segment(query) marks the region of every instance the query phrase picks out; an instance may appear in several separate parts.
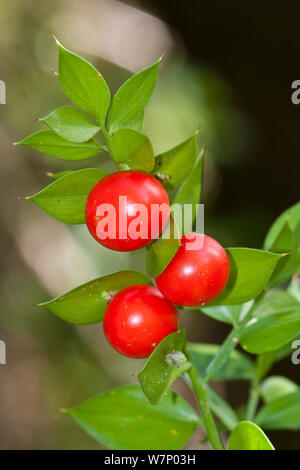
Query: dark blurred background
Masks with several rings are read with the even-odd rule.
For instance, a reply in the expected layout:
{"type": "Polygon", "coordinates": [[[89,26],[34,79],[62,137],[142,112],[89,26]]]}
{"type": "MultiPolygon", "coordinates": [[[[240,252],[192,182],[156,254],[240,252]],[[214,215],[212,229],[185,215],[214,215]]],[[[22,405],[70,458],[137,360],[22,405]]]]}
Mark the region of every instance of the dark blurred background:
{"type": "MultiPolygon", "coordinates": [[[[162,1],[68,0],[36,1],[0,0],[0,79],[5,81],[7,89],[6,104],[0,105],[1,121],[0,131],[1,145],[0,172],[1,288],[0,337],[7,344],[7,365],[0,365],[0,449],[49,449],[102,448],[59,412],[59,407],[68,407],[114,386],[135,380],[131,375],[141,367],[141,362],[122,358],[107,345],[99,325],[78,328],[65,323],[46,310],[33,308],[33,303],[45,300],[100,275],[129,267],[144,270],[144,251],[131,254],[113,253],[99,246],[88,234],[84,226],[67,226],[46,215],[29,201],[20,201],[16,197],[32,194],[51,182],[43,172],[85,167],[87,162],[64,162],[29,150],[11,147],[12,143],[41,128],[35,120],[67,102],[50,67],[57,68],[57,56],[52,34],[56,35],[63,44],[92,61],[101,71],[113,91],[134,72],[151,63],[165,52],[157,88],[146,112],[145,129],[151,136],[156,153],[179,143],[200,127],[199,144],[208,143],[205,171],[205,231],[226,246],[261,247],[268,227],[279,213],[299,200],[300,108],[291,103],[291,82],[299,78],[299,2],[286,2],[284,6],[272,2],[236,2],[162,1]]],[[[181,316],[191,341],[221,343],[229,328],[196,312],[187,312],[181,316]]],[[[242,404],[247,395],[247,383],[216,384],[219,391],[235,406],[242,404]]],[[[268,433],[276,448],[299,449],[299,432],[268,433]]],[[[286,375],[299,383],[299,366],[292,366],[289,358],[276,366],[272,372],[286,375]]],[[[109,170],[113,168],[107,159],[96,157],[88,163],[109,170]]],[[[176,387],[191,400],[182,383],[176,387]]],[[[195,438],[188,446],[199,448],[195,438]]]]}

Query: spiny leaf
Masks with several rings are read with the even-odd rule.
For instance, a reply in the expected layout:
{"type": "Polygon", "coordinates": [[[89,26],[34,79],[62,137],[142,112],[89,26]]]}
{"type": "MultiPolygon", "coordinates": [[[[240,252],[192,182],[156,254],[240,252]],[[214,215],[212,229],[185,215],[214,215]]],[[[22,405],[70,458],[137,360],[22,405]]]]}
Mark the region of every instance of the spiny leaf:
{"type": "Polygon", "coordinates": [[[112,136],[112,155],[115,161],[119,164],[126,164],[131,169],[149,172],[152,170],[154,163],[154,157],[152,145],[148,137],[144,134],[135,130],[127,128],[121,128],[112,136]]]}
{"type": "Polygon", "coordinates": [[[240,342],[243,348],[247,351],[254,354],[261,354],[277,350],[294,339],[300,332],[300,316],[299,311],[288,311],[267,316],[248,323],[240,336],[240,342]]]}
{"type": "Polygon", "coordinates": [[[256,297],[265,287],[271,275],[276,264],[283,255],[273,253],[265,251],[247,248],[228,248],[226,250],[230,263],[230,272],[229,279],[225,288],[221,294],[212,302],[208,305],[231,305],[244,303],[256,297]]]}
{"type": "Polygon", "coordinates": [[[282,290],[270,290],[265,293],[261,299],[257,302],[253,311],[253,317],[258,319],[266,317],[273,314],[280,313],[293,310],[298,311],[300,316],[300,302],[292,296],[289,292],[282,290]]]}
{"type": "MultiPolygon", "coordinates": [[[[225,305],[215,306],[201,307],[201,312],[210,317],[222,322],[230,324],[235,325],[239,322],[239,320],[243,315],[250,307],[250,302],[238,305],[225,305]]],[[[195,310],[195,308],[187,308],[191,309],[195,310]]]]}
{"type": "Polygon", "coordinates": [[[14,144],[15,145],[23,145],[57,158],[67,160],[82,160],[96,155],[101,151],[107,149],[96,141],[92,139],[87,142],[77,143],[68,141],[59,136],[52,130],[42,130],[31,135],[21,141],[14,144]]]}
{"type": "Polygon", "coordinates": [[[105,124],[105,119],[110,101],[110,92],[108,86],[103,77],[97,69],[89,63],[77,55],[65,48],[56,40],[59,53],[59,80],[62,88],[67,97],[77,106],[93,116],[103,128],[105,124]]]}
{"type": "MultiPolygon", "coordinates": [[[[177,225],[182,227],[181,233],[188,233],[192,230],[193,224],[196,218],[197,212],[197,204],[200,204],[201,200],[202,187],[203,173],[203,166],[204,158],[206,147],[203,147],[198,159],[191,173],[187,178],[181,185],[174,199],[172,206],[175,204],[179,204],[182,208],[181,213],[180,225],[176,217],[177,225]],[[192,209],[191,220],[186,221],[184,217],[185,212],[183,206],[188,204],[191,205],[192,209]]],[[[197,227],[195,231],[199,231],[197,227]]]]}
{"type": "Polygon", "coordinates": [[[123,127],[130,127],[140,121],[140,117],[153,92],[157,79],[159,65],[162,59],[160,59],[149,67],[134,75],[122,85],[113,98],[107,121],[108,129],[111,134],[115,133],[119,129],[123,127]]]}
{"type": "Polygon", "coordinates": [[[126,287],[137,284],[152,284],[149,278],[138,272],[132,271],[122,271],[101,277],[86,283],[50,301],[38,304],[38,306],[45,306],[62,319],[69,322],[77,324],[90,324],[102,321],[107,304],[114,294],[126,287]]]}
{"type": "Polygon", "coordinates": [[[78,109],[70,106],[66,106],[57,109],[45,117],[40,119],[40,121],[46,124],[57,134],[67,141],[78,143],[89,141],[100,129],[100,127],[94,124],[92,120],[78,109]]]}
{"type": "Polygon", "coordinates": [[[289,215],[286,219],[285,223],[271,245],[270,250],[276,253],[285,253],[292,252],[294,248],[295,241],[294,239],[294,235],[290,225],[289,220],[289,215]]]}
{"type": "Polygon", "coordinates": [[[183,142],[175,147],[155,157],[155,164],[152,173],[155,176],[161,181],[168,190],[177,188],[191,173],[195,163],[197,155],[197,147],[196,142],[198,131],[196,131],[193,135],[183,142]]]}
{"type": "Polygon", "coordinates": [[[173,363],[170,356],[171,363],[167,364],[167,357],[177,352],[182,352],[184,348],[186,332],[183,330],[171,334],[164,338],[158,345],[152,353],[142,370],[137,374],[142,388],[150,403],[155,404],[160,400],[175,380],[189,368],[190,364],[186,361],[177,365],[173,363]]]}
{"type": "Polygon", "coordinates": [[[73,224],[81,224],[85,223],[85,204],[89,193],[95,184],[108,174],[100,169],[95,168],[93,169],[86,169],[70,172],[59,178],[42,190],[36,194],[26,198],[32,200],[41,208],[53,217],[63,222],[73,224]]]}
{"type": "MultiPolygon", "coordinates": [[[[273,272],[269,282],[270,287],[274,286],[290,278],[295,274],[300,273],[300,203],[298,203],[285,211],[275,220],[268,233],[265,240],[264,247],[271,250],[273,245],[278,242],[278,237],[283,240],[283,234],[285,241],[290,228],[292,230],[294,242],[294,248],[291,254],[281,259],[273,272]]],[[[291,238],[289,234],[288,236],[291,243],[291,238]]]]}
{"type": "Polygon", "coordinates": [[[128,385],[116,389],[88,400],[71,409],[64,411],[69,415],[90,435],[110,449],[125,450],[164,450],[181,449],[186,442],[192,435],[200,422],[198,415],[181,397],[170,390],[156,406],[151,405],[138,385],[128,385]]]}

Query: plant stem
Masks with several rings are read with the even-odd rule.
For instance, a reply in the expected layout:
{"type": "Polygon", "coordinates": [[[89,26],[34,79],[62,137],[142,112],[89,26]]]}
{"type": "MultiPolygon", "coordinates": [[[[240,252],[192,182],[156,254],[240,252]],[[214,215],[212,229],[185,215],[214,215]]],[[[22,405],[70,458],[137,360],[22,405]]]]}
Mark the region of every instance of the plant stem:
{"type": "Polygon", "coordinates": [[[254,381],[251,386],[250,390],[250,394],[246,409],[245,419],[251,422],[254,418],[259,400],[258,385],[256,381],[254,381]]]}
{"type": "Polygon", "coordinates": [[[252,305],[244,317],[237,325],[235,328],[233,328],[223,343],[218,352],[207,366],[206,373],[204,378],[202,382],[207,383],[215,376],[218,371],[223,365],[228,358],[231,353],[236,347],[238,343],[239,337],[243,331],[246,325],[251,318],[252,314],[256,307],[257,303],[262,297],[265,293],[262,293],[255,299],[252,305]]]}
{"type": "Polygon", "coordinates": [[[275,355],[273,351],[268,353],[265,353],[257,356],[256,365],[256,373],[254,377],[251,382],[249,399],[248,399],[245,416],[246,420],[252,421],[254,418],[258,404],[260,396],[259,395],[259,384],[261,380],[265,377],[271,368],[273,364],[275,355]]]}
{"type": "Polygon", "coordinates": [[[199,407],[203,420],[205,430],[208,438],[214,450],[225,450],[220,439],[216,425],[209,406],[208,401],[207,395],[206,386],[202,384],[199,378],[191,357],[189,353],[185,347],[185,353],[191,365],[188,371],[189,376],[192,383],[193,389],[196,396],[199,407]]]}
{"type": "Polygon", "coordinates": [[[111,155],[112,155],[112,144],[111,146],[112,141],[111,137],[108,132],[105,128],[104,126],[101,130],[102,134],[105,139],[108,149],[111,155]]]}

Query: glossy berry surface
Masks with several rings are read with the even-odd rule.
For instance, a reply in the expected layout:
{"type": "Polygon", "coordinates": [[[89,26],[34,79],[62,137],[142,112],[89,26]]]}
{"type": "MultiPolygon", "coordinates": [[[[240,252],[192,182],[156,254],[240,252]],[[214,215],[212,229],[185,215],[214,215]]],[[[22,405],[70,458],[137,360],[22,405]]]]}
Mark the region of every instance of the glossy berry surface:
{"type": "Polygon", "coordinates": [[[85,213],[87,227],[94,238],[101,244],[110,249],[118,251],[130,251],[142,248],[158,237],[167,224],[170,206],[168,195],[165,189],[153,176],[140,171],[128,170],[108,175],[98,182],[91,191],[87,199],[85,213]],[[165,204],[166,214],[165,219],[160,212],[157,218],[151,216],[151,206],[165,204]],[[114,222],[114,228],[111,223],[114,222]]]}
{"type": "Polygon", "coordinates": [[[134,358],[144,358],[148,357],[163,338],[168,335],[178,330],[178,316],[176,308],[160,293],[158,289],[152,286],[144,285],[136,285],[128,287],[117,293],[109,303],[105,312],[103,322],[103,326],[105,335],[112,347],[122,354],[134,358]]]}
{"type": "Polygon", "coordinates": [[[223,247],[215,240],[207,235],[197,234],[190,234],[187,236],[183,236],[181,240],[181,244],[176,254],[167,267],[156,279],[157,286],[164,296],[169,300],[177,305],[189,307],[203,306],[217,297],[224,289],[228,280],[230,267],[228,257],[223,247]],[[194,235],[190,240],[188,237],[194,235]]]}

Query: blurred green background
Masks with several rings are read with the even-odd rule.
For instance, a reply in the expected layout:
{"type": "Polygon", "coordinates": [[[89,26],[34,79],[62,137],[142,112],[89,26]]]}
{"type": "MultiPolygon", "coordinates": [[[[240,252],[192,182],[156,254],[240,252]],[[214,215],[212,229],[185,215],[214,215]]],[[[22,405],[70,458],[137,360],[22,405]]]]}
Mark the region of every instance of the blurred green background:
{"type": "MultiPolygon", "coordinates": [[[[34,193],[51,182],[44,172],[85,167],[87,162],[64,162],[27,149],[15,148],[10,145],[42,127],[35,120],[67,102],[51,69],[57,68],[57,55],[52,33],[66,46],[89,59],[101,70],[113,92],[132,73],[152,63],[165,52],[157,87],[145,115],[145,130],[151,137],[156,152],[168,149],[189,136],[200,126],[199,145],[208,144],[205,168],[205,231],[226,246],[260,247],[270,223],[279,213],[299,199],[299,143],[300,110],[290,102],[291,82],[297,78],[297,37],[296,18],[273,6],[272,19],[266,6],[260,5],[255,14],[255,1],[250,11],[237,2],[226,2],[226,6],[204,5],[198,1],[182,2],[92,0],[0,1],[0,79],[5,81],[7,89],[6,104],[0,105],[1,121],[0,131],[1,145],[0,172],[1,288],[0,337],[7,344],[7,365],[0,365],[0,449],[92,449],[101,447],[58,411],[60,407],[68,407],[114,386],[137,380],[131,375],[140,369],[141,362],[120,356],[107,345],[100,325],[77,328],[58,319],[47,310],[34,308],[33,303],[48,299],[100,275],[127,268],[144,270],[145,251],[128,254],[114,253],[101,247],[91,237],[84,226],[67,226],[51,218],[30,202],[16,199],[34,193]]],[[[180,316],[191,341],[220,343],[228,332],[228,328],[196,312],[186,312],[180,316]]],[[[216,384],[218,389],[233,405],[240,405],[247,396],[247,383],[216,384]]],[[[269,433],[275,447],[299,449],[299,433],[269,433]]],[[[292,366],[289,358],[273,370],[299,381],[299,366],[292,366]]],[[[90,159],[89,165],[113,171],[112,163],[105,156],[90,159]]],[[[190,401],[194,400],[181,382],[175,387],[190,401]]],[[[194,438],[187,446],[196,449],[201,447],[194,438]]]]}

